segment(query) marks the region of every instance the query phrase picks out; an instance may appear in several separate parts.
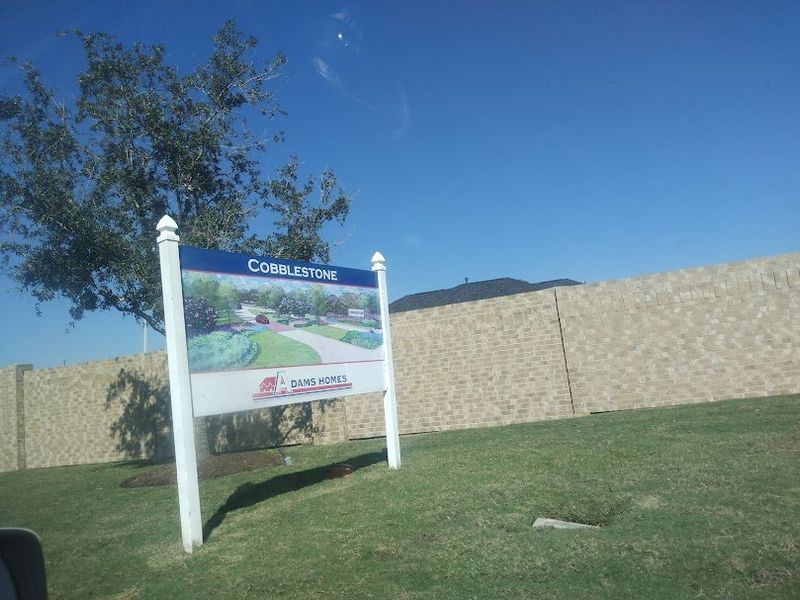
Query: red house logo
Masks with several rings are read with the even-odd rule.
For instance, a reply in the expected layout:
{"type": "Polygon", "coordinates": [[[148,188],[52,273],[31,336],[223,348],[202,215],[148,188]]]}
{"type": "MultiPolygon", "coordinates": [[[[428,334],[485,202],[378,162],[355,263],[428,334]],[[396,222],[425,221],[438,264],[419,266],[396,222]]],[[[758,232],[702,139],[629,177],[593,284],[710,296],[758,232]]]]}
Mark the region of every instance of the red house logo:
{"type": "Polygon", "coordinates": [[[264,378],[261,382],[259,386],[259,395],[265,395],[269,396],[274,395],[277,382],[277,376],[269,376],[264,378]]]}
{"type": "Polygon", "coordinates": [[[261,399],[271,397],[277,395],[285,395],[291,392],[287,378],[284,371],[279,371],[273,376],[267,376],[260,382],[258,392],[252,395],[253,399],[261,399]]]}

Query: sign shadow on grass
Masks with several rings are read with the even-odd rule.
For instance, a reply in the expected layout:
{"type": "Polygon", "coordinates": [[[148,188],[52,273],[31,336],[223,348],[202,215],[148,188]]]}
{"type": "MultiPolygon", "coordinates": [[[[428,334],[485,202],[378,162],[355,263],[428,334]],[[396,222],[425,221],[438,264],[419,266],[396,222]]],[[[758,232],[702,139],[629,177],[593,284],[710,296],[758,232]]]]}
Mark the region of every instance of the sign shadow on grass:
{"type": "Polygon", "coordinates": [[[278,476],[256,484],[248,482],[239,486],[206,522],[203,528],[203,535],[204,541],[208,540],[215,529],[221,525],[228,513],[257,504],[281,494],[294,491],[320,483],[325,480],[332,478],[332,470],[336,465],[346,464],[351,466],[354,471],[361,468],[387,461],[385,448],[384,451],[367,453],[342,461],[314,468],[278,476]]]}

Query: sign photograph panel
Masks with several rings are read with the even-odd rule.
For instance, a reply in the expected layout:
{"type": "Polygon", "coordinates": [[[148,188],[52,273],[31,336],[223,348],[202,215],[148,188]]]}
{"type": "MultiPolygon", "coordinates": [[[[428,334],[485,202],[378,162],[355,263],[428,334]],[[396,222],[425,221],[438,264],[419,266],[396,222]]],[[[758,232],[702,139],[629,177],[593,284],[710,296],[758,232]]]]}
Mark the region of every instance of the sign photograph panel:
{"type": "Polygon", "coordinates": [[[369,271],[179,246],[189,368],[195,417],[354,394],[384,390],[384,341],[376,273],[369,271]]]}

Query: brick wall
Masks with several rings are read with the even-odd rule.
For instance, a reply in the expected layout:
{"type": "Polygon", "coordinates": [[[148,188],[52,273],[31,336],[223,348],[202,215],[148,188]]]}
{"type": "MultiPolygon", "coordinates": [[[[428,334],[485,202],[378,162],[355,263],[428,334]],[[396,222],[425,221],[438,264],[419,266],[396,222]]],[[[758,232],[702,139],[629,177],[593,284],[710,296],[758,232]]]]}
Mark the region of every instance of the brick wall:
{"type": "Polygon", "coordinates": [[[559,288],[557,292],[575,405],[585,405],[590,412],[692,403],[739,397],[756,397],[800,392],[800,254],[796,253],[771,258],[738,262],[575,287],[559,288]]]}
{"type": "MultiPolygon", "coordinates": [[[[781,256],[572,287],[553,289],[391,315],[400,433],[426,432],[578,416],[593,412],[800,392],[800,252],[781,256]]],[[[163,352],[31,372],[25,364],[0,369],[0,471],[18,468],[114,461],[135,456],[166,456],[171,454],[166,360],[163,352]]],[[[381,393],[334,401],[207,418],[208,444],[214,452],[289,443],[326,443],[385,435],[381,393]]]]}
{"type": "MultiPolygon", "coordinates": [[[[568,387],[554,294],[550,290],[392,314],[391,319],[399,423],[402,434],[502,425],[573,416],[568,387]]],[[[382,436],[385,432],[382,393],[346,398],[338,417],[347,421],[338,427],[341,435],[354,439],[382,436]]]]}
{"type": "Polygon", "coordinates": [[[392,316],[396,370],[398,405],[401,423],[407,430],[428,431],[499,425],[573,416],[567,384],[562,346],[553,291],[548,290],[396,314],[392,316]]]}
{"type": "Polygon", "coordinates": [[[25,412],[27,467],[37,467],[106,462],[139,456],[159,456],[169,452],[169,411],[163,400],[168,392],[165,352],[156,352],[144,356],[138,355],[62,367],[25,372],[25,412]]]}
{"type": "MultiPolygon", "coordinates": [[[[172,438],[166,353],[160,351],[147,354],[26,372],[24,382],[28,400],[25,404],[25,438],[28,449],[27,467],[39,467],[106,462],[135,458],[169,458],[175,453],[172,438]]],[[[265,447],[277,444],[306,443],[313,440],[313,426],[310,407],[304,404],[204,418],[209,450],[219,452],[265,447]]],[[[0,382],[4,382],[7,369],[0,370],[0,382]]],[[[0,441],[8,437],[0,434],[0,441]]]]}

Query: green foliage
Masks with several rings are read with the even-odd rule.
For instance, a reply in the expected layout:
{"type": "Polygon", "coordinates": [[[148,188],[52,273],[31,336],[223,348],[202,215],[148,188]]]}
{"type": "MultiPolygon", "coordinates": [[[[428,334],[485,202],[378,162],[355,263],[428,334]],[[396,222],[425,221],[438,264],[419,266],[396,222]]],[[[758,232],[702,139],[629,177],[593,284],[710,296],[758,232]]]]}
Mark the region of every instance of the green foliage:
{"type": "Polygon", "coordinates": [[[237,288],[223,277],[195,272],[184,272],[182,275],[184,295],[202,299],[219,311],[230,311],[239,307],[241,294],[237,288]]]}
{"type": "Polygon", "coordinates": [[[318,320],[321,315],[325,315],[328,310],[328,304],[327,299],[321,285],[314,285],[311,289],[309,296],[309,302],[314,314],[318,320]]]}
{"type": "Polygon", "coordinates": [[[10,61],[22,70],[25,94],[0,98],[0,256],[17,284],[40,302],[62,297],[70,303],[70,313],[77,321],[88,311],[113,309],[144,319],[156,330],[163,331],[158,252],[154,241],[156,224],[166,212],[176,219],[183,244],[303,260],[329,261],[329,246],[319,232],[330,221],[342,222],[349,211],[349,198],[338,188],[335,174],[327,169],[317,177],[302,178],[297,156],[269,177],[260,170],[265,151],[282,139],[282,132],[256,138],[249,131],[264,131],[272,118],[282,114],[273,88],[286,60],[280,53],[270,60],[256,63],[257,40],[242,35],[229,21],[214,36],[210,59],[185,74],[167,62],[169,54],[163,47],[137,44],[127,48],[109,34],[70,32],[82,45],[87,67],[77,75],[79,94],[75,100],[60,101],[44,83],[33,64],[10,61]]]}
{"type": "Polygon", "coordinates": [[[381,328],[381,322],[375,319],[359,319],[337,318],[338,322],[352,325],[359,326],[371,329],[376,329],[381,328]]]}
{"type": "Polygon", "coordinates": [[[358,299],[359,308],[364,308],[367,314],[375,314],[379,311],[378,298],[377,293],[360,293],[358,299]]]}
{"type": "Polygon", "coordinates": [[[207,301],[202,298],[196,298],[188,295],[184,300],[184,307],[185,321],[187,332],[190,336],[194,334],[209,332],[217,325],[218,319],[217,311],[207,301]]]}
{"type": "Polygon", "coordinates": [[[277,311],[285,295],[285,291],[282,286],[275,284],[270,284],[263,289],[259,294],[259,302],[262,307],[273,309],[277,311]]]}
{"type": "Polygon", "coordinates": [[[308,297],[305,292],[299,289],[295,289],[287,293],[282,299],[278,307],[279,312],[292,316],[292,315],[301,317],[306,315],[310,310],[310,303],[308,297]]]}
{"type": "Polygon", "coordinates": [[[339,296],[333,294],[329,294],[326,301],[328,311],[337,315],[346,314],[346,309],[343,309],[339,296]]]}
{"type": "Polygon", "coordinates": [[[259,353],[259,346],[252,341],[248,336],[242,334],[224,331],[217,331],[209,334],[192,337],[188,339],[188,350],[190,369],[195,370],[209,370],[242,368],[247,366],[255,360],[259,353]]]}
{"type": "Polygon", "coordinates": [[[339,297],[339,302],[338,306],[339,314],[343,315],[347,315],[349,309],[355,309],[360,308],[359,305],[357,296],[351,292],[346,292],[339,297]]]}
{"type": "Polygon", "coordinates": [[[341,339],[341,341],[365,348],[372,349],[379,347],[383,342],[383,338],[381,334],[370,332],[363,332],[351,330],[346,333],[341,339]]]}

